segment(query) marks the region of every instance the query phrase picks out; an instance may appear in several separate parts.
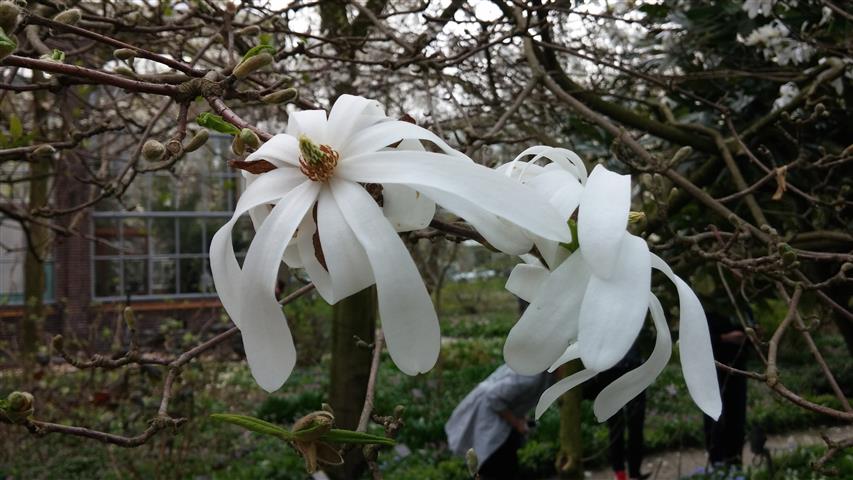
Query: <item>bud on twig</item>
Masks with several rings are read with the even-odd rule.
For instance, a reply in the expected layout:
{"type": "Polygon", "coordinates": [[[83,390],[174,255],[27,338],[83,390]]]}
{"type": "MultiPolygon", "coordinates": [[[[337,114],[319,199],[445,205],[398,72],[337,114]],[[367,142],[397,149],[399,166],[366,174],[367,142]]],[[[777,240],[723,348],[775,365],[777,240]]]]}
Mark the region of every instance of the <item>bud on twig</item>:
{"type": "Polygon", "coordinates": [[[136,55],[136,51],[132,49],[128,48],[121,48],[114,50],[113,54],[117,58],[121,60],[128,60],[134,58],[136,55]]]}
{"type": "Polygon", "coordinates": [[[130,330],[135,330],[136,326],[136,322],[135,315],[133,308],[129,306],[126,306],[123,311],[123,317],[126,324],[130,330]]]}
{"type": "Polygon", "coordinates": [[[469,448],[465,455],[466,465],[469,473],[472,477],[476,477],[479,469],[479,462],[476,453],[473,448],[469,448]]]}
{"type": "Polygon", "coordinates": [[[8,395],[5,401],[0,404],[4,407],[0,410],[0,414],[4,414],[12,423],[24,423],[34,412],[34,398],[32,394],[25,392],[14,391],[8,395]]]}
{"type": "Polygon", "coordinates": [[[56,149],[51,145],[47,144],[44,144],[39,146],[32,151],[32,156],[39,158],[44,158],[52,156],[56,153],[56,149]]]}
{"type": "Polygon", "coordinates": [[[13,53],[17,47],[17,42],[13,38],[8,36],[2,31],[0,31],[0,59],[2,59],[13,53]]]}
{"type": "Polygon", "coordinates": [[[165,146],[166,150],[173,156],[180,156],[183,152],[183,147],[180,141],[176,139],[170,139],[165,146]]]}
{"type": "Polygon", "coordinates": [[[192,152],[198,149],[204,145],[208,141],[209,137],[209,133],[206,129],[202,129],[198,131],[184,147],[184,152],[192,152]]]}
{"type": "Polygon", "coordinates": [[[158,141],[153,139],[148,139],[144,144],[142,150],[142,154],[145,159],[152,162],[158,161],[164,157],[166,150],[164,145],[158,141]]]}
{"type": "Polygon", "coordinates": [[[288,89],[279,90],[263,96],[261,97],[261,101],[267,104],[278,104],[290,102],[294,101],[298,96],[298,91],[294,88],[286,88],[288,89]]]}
{"type": "Polygon", "coordinates": [[[82,14],[81,10],[77,8],[72,8],[59,13],[52,19],[56,22],[65,24],[70,25],[75,25],[81,20],[82,14]]]}
{"type": "Polygon", "coordinates": [[[259,138],[255,132],[248,128],[243,128],[240,133],[240,137],[245,146],[252,149],[256,149],[260,146],[261,142],[259,138]]]}
{"type": "Polygon", "coordinates": [[[234,154],[238,156],[244,155],[245,151],[245,145],[239,134],[234,137],[231,145],[231,149],[234,154]]]}
{"type": "Polygon", "coordinates": [[[20,9],[14,2],[8,1],[2,1],[0,4],[0,29],[10,34],[14,31],[18,24],[20,9]]]}
{"type": "Polygon", "coordinates": [[[57,335],[53,337],[52,341],[52,345],[55,350],[60,351],[64,350],[64,337],[61,335],[57,335]]]}
{"type": "Polygon", "coordinates": [[[242,79],[248,76],[254,72],[272,63],[274,59],[269,53],[265,52],[251,57],[243,61],[235,67],[232,73],[237,79],[242,79]]]}
{"type": "Polygon", "coordinates": [[[124,65],[119,65],[114,69],[114,73],[124,76],[132,78],[136,78],[136,74],[133,70],[128,67],[124,65]]]}
{"type": "Polygon", "coordinates": [[[248,36],[255,36],[260,34],[260,27],[256,25],[251,25],[238,30],[235,32],[237,35],[248,36]]]}

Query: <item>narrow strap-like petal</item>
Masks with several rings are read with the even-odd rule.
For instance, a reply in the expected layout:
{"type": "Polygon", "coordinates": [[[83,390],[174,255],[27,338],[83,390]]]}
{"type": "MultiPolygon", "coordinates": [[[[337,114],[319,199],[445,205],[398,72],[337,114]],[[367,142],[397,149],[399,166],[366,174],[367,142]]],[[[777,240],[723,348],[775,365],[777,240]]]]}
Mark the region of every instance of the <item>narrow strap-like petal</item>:
{"type": "Polygon", "coordinates": [[[680,311],[679,330],[679,354],[685,380],[689,392],[697,406],[710,417],[715,419],[719,418],[722,407],[719,387],[708,325],[704,310],[694,291],[679,277],[672,270],[663,260],[653,253],[651,257],[652,266],[665,274],[676,286],[679,298],[680,311]]]}
{"type": "Polygon", "coordinates": [[[611,172],[601,165],[597,165],[587,180],[581,197],[578,215],[578,236],[580,250],[595,274],[604,279],[608,279],[615,269],[621,242],[624,238],[631,202],[630,177],[611,172]]]}
{"type": "Polygon", "coordinates": [[[331,281],[335,299],[340,300],[366,288],[374,283],[372,272],[366,253],[350,228],[338,207],[330,189],[326,187],[322,189],[318,201],[317,219],[319,231],[319,237],[322,247],[323,255],[331,281]]]}
{"type": "MultiPolygon", "coordinates": [[[[488,168],[454,157],[428,152],[401,152],[389,151],[361,155],[358,161],[344,163],[338,166],[337,173],[340,177],[356,182],[397,183],[411,186],[417,190],[424,187],[449,193],[477,205],[480,209],[505,219],[531,232],[556,241],[570,241],[569,229],[565,222],[556,211],[545,199],[532,189],[488,168]]],[[[442,204],[441,199],[432,197],[438,204],[442,204]]]]}
{"type": "Polygon", "coordinates": [[[580,351],[577,342],[576,342],[569,345],[562,355],[546,370],[550,373],[554,372],[557,369],[564,364],[576,359],[580,359],[580,351]]]}
{"type": "Polygon", "coordinates": [[[398,233],[426,228],[434,217],[436,207],[433,201],[419,192],[403,185],[393,184],[385,184],[382,192],[383,202],[383,213],[398,233]]]}
{"type": "Polygon", "coordinates": [[[649,310],[656,329],[656,341],[654,349],[645,363],[621,376],[601,391],[594,401],[593,410],[599,422],[603,422],[608,419],[634,398],[651,385],[664,369],[671,355],[672,347],[672,342],[663,309],[657,297],[650,293],[649,302],[649,310]]]}
{"type": "Polygon", "coordinates": [[[287,380],[295,364],[296,355],[292,337],[283,312],[275,295],[275,284],[284,251],[302,219],[316,201],[319,187],[315,182],[307,181],[292,191],[278,203],[261,226],[248,250],[244,263],[243,292],[244,300],[240,309],[240,327],[248,362],[254,378],[262,388],[269,392],[276,390],[287,380]]]}
{"type": "Polygon", "coordinates": [[[559,381],[544,391],[539,400],[535,410],[535,418],[538,420],[547,409],[561,396],[565,393],[595,376],[597,372],[590,369],[584,369],[559,381]]]}
{"type": "Polygon", "coordinates": [[[293,136],[286,134],[277,134],[263,144],[255,151],[246,157],[246,161],[266,160],[280,167],[286,165],[299,166],[298,154],[299,156],[297,139],[293,136]]]}
{"type": "Polygon", "coordinates": [[[506,283],[505,288],[510,292],[527,302],[531,302],[542,285],[550,273],[547,269],[541,266],[522,263],[515,266],[510,275],[506,283]]]}
{"type": "Polygon", "coordinates": [[[335,304],[340,299],[335,296],[332,286],[331,278],[328,272],[321,264],[318,260],[314,242],[315,234],[317,227],[312,215],[306,215],[299,227],[296,241],[298,253],[302,266],[315,286],[317,292],[328,304],[335,304]]]}
{"type": "Polygon", "coordinates": [[[580,255],[574,254],[548,276],[537,291],[530,304],[514,327],[509,332],[504,348],[504,357],[507,364],[518,373],[525,375],[531,375],[545,371],[561,355],[578,333],[578,314],[589,277],[589,273],[580,255]]]}
{"type": "Polygon", "coordinates": [[[335,102],[329,113],[328,120],[328,131],[336,138],[336,147],[344,151],[347,145],[353,140],[360,138],[362,135],[361,131],[356,131],[359,126],[359,120],[366,111],[373,109],[381,109],[377,101],[368,99],[362,97],[345,94],[340,96],[335,102]]]}
{"type": "Polygon", "coordinates": [[[641,330],[648,306],[648,297],[651,279],[650,255],[646,241],[623,231],[624,238],[613,272],[609,279],[603,279],[594,274],[590,278],[580,310],[580,327],[578,335],[582,361],[586,367],[601,371],[611,368],[625,356],[641,330]]]}
{"type": "Polygon", "coordinates": [[[535,156],[526,163],[532,164],[542,158],[546,158],[565,171],[571,173],[583,183],[587,180],[587,171],[585,165],[578,155],[568,149],[545,146],[535,146],[527,149],[520,153],[512,162],[518,162],[523,158],[527,156],[535,156]]]}
{"type": "Polygon", "coordinates": [[[429,371],[437,361],[440,347],[439,323],[429,295],[417,269],[405,245],[373,199],[361,186],[334,178],[331,182],[333,196],[350,227],[366,252],[376,282],[379,312],[390,356],[402,372],[412,375],[429,371]]]}
{"type": "Polygon", "coordinates": [[[344,146],[341,152],[344,162],[357,161],[360,155],[379,151],[404,140],[424,140],[434,143],[447,154],[461,157],[470,162],[470,159],[451,147],[439,137],[428,130],[408,122],[398,121],[387,121],[373,125],[362,130],[348,143],[344,146]]]}

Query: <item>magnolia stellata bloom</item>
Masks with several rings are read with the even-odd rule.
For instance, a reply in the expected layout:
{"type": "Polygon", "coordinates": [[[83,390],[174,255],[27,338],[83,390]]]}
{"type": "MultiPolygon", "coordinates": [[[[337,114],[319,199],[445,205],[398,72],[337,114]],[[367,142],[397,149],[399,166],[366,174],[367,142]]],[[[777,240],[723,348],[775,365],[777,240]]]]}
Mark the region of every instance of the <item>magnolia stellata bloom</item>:
{"type": "Polygon", "coordinates": [[[564,218],[569,218],[577,207],[577,249],[573,251],[542,238],[535,241],[548,268],[533,257],[525,256],[526,263],[516,266],[508,280],[506,288],[531,304],[507,337],[504,352],[507,363],[519,373],[531,374],[554,369],[570,360],[581,358],[585,369],[557,383],[544,393],[537,407],[537,417],[561,394],[618,363],[627,353],[639,334],[648,310],[658,332],[655,350],[646,363],[611,384],[597,398],[593,409],[602,422],[652,383],[668,360],[671,352],[671,342],[662,307],[651,292],[651,268],[659,269],[676,285],[681,306],[680,353],[685,380],[692,398],[703,411],[714,418],[719,416],[721,406],[707,323],[701,304],[693,291],[664,261],[650,252],[645,241],[627,232],[631,198],[630,178],[610,171],[598,164],[588,178],[582,163],[566,150],[537,147],[519,156],[536,155],[528,165],[517,160],[502,168],[504,172],[545,193],[564,218]],[[553,162],[545,167],[529,164],[544,156],[553,162]]]}
{"type": "Polygon", "coordinates": [[[510,179],[473,162],[422,127],[386,118],[379,103],[347,94],[338,99],[328,115],[321,110],[292,113],[285,133],[274,136],[248,157],[247,161],[267,160],[277,168],[251,177],[232,217],[214,236],[210,249],[211,267],[216,289],[229,316],[240,329],[252,374],[261,387],[270,392],[279,388],[292,372],[296,355],[291,335],[274,290],[280,261],[304,268],[323,298],[331,304],[376,283],[378,306],[390,356],[402,371],[412,375],[428,371],[436,362],[440,344],[438,320],[431,300],[416,267],[397,231],[426,227],[432,218],[436,202],[468,221],[492,242],[518,254],[523,242],[507,236],[503,228],[507,221],[556,242],[569,239],[569,231],[544,199],[510,179]],[[241,268],[234,253],[230,232],[239,217],[249,211],[258,229],[241,268]],[[425,152],[419,141],[429,141],[443,152],[425,152]],[[377,203],[376,194],[381,193],[382,207],[377,203]]]}

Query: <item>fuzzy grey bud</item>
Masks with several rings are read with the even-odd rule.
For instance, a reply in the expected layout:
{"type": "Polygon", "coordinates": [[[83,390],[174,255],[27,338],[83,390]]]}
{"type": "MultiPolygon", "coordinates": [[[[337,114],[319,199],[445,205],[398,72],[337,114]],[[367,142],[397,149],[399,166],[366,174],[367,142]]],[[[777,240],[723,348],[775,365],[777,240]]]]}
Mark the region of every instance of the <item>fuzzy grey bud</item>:
{"type": "Polygon", "coordinates": [[[259,138],[255,132],[248,128],[243,128],[239,135],[245,146],[252,149],[256,149],[260,146],[261,142],[259,138]]]}
{"type": "Polygon", "coordinates": [[[209,138],[209,134],[206,129],[202,129],[198,131],[184,147],[184,152],[191,152],[196,150],[203,146],[207,142],[209,138]]]}
{"type": "Polygon", "coordinates": [[[64,337],[61,335],[57,335],[53,337],[52,341],[52,345],[54,349],[58,351],[62,351],[64,348],[64,337]]]}
{"type": "Polygon", "coordinates": [[[245,151],[245,144],[242,139],[240,135],[236,135],[233,140],[231,145],[231,149],[234,154],[238,156],[244,155],[245,151]]]}
{"type": "Polygon", "coordinates": [[[133,70],[128,67],[124,65],[119,65],[114,69],[114,73],[124,76],[132,78],[136,78],[136,74],[133,70]]]}
{"type": "Polygon", "coordinates": [[[153,162],[161,160],[164,156],[166,152],[165,146],[160,142],[156,140],[152,139],[148,139],[143,145],[142,154],[145,160],[153,162]]]}
{"type": "Polygon", "coordinates": [[[125,322],[129,329],[134,330],[136,327],[136,323],[135,314],[133,308],[129,306],[126,306],[123,311],[123,317],[125,322]]]}
{"type": "Polygon", "coordinates": [[[44,158],[52,156],[56,153],[56,149],[51,145],[47,144],[43,144],[35,148],[32,152],[32,156],[39,158],[44,158]]]}
{"type": "Polygon", "coordinates": [[[117,58],[121,60],[128,60],[134,58],[136,55],[136,51],[132,49],[128,48],[121,48],[114,50],[113,55],[117,58]]]}
{"type": "Polygon", "coordinates": [[[20,9],[14,2],[8,1],[2,1],[0,4],[0,29],[10,34],[14,31],[18,24],[20,9]]]}
{"type": "Polygon", "coordinates": [[[56,22],[65,24],[70,25],[76,25],[80,21],[82,17],[82,13],[80,9],[76,8],[72,8],[59,13],[52,19],[56,22]]]}
{"type": "Polygon", "coordinates": [[[269,53],[264,52],[253,56],[245,60],[235,67],[232,73],[237,79],[242,79],[248,76],[254,72],[272,63],[274,59],[269,53]]]}
{"type": "Polygon", "coordinates": [[[291,102],[295,100],[298,96],[298,91],[294,88],[286,88],[288,89],[279,90],[263,96],[261,97],[261,101],[267,104],[278,104],[291,102]]]}
{"type": "Polygon", "coordinates": [[[238,35],[247,36],[256,36],[260,34],[260,27],[256,25],[252,25],[243,28],[234,32],[238,35]]]}

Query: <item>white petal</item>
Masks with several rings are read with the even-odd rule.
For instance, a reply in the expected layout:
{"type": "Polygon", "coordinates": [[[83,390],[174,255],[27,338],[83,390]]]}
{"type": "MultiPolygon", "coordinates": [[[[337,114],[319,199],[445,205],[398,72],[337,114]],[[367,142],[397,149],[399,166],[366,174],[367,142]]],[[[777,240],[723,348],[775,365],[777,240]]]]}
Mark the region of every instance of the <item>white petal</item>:
{"type": "Polygon", "coordinates": [[[552,205],[556,207],[561,216],[567,220],[569,219],[577,208],[583,191],[583,187],[575,176],[568,172],[561,170],[555,170],[544,172],[529,181],[528,185],[532,188],[544,194],[549,200],[552,205]]]}
{"type": "Polygon", "coordinates": [[[519,255],[529,252],[533,245],[530,235],[520,228],[493,214],[484,210],[476,204],[462,197],[436,189],[425,187],[418,187],[423,193],[431,198],[441,202],[442,207],[454,214],[464,219],[482,235],[488,243],[502,252],[513,255],[519,255]]]}
{"type": "Polygon", "coordinates": [[[215,287],[225,309],[236,325],[241,326],[240,306],[242,302],[242,273],[234,252],[232,240],[232,229],[240,217],[248,211],[252,211],[258,208],[267,208],[266,204],[282,198],[294,188],[304,182],[304,177],[294,169],[281,168],[260,176],[248,186],[239,199],[231,219],[217,231],[212,240],[209,250],[211,269],[215,287]]]}
{"type": "Polygon", "coordinates": [[[319,196],[317,215],[323,255],[329,272],[334,298],[338,300],[345,298],[368,287],[374,283],[372,272],[366,253],[351,230],[336,203],[329,188],[323,188],[319,196]]]}
{"type": "MultiPolygon", "coordinates": [[[[422,186],[449,193],[477,205],[481,209],[505,219],[531,232],[555,241],[570,241],[570,234],[567,225],[547,202],[533,190],[488,168],[455,157],[427,152],[400,152],[388,151],[362,155],[338,166],[337,175],[355,182],[396,183],[408,185],[420,191],[422,186]]],[[[442,199],[433,197],[436,203],[442,204],[442,199]]]]}
{"type": "MultiPolygon", "coordinates": [[[[327,129],[327,119],[325,110],[305,110],[291,113],[288,122],[286,133],[297,139],[300,134],[303,134],[310,138],[314,143],[321,144],[329,144],[329,133],[327,129]]],[[[332,145],[334,148],[338,145],[332,145]]]]}
{"type": "Polygon", "coordinates": [[[448,154],[471,160],[451,147],[439,137],[428,130],[408,122],[398,121],[388,121],[373,125],[360,131],[340,152],[344,163],[352,161],[354,157],[364,154],[375,152],[404,140],[426,140],[432,142],[448,154]]]}
{"type": "Polygon", "coordinates": [[[703,412],[715,419],[719,418],[722,409],[719,387],[707,320],[701,303],[692,289],[661,259],[653,253],[651,257],[652,266],[665,274],[676,286],[678,292],[680,308],[679,333],[679,354],[684,376],[690,395],[703,412]]]}
{"type": "Polygon", "coordinates": [[[340,149],[344,150],[349,142],[361,137],[359,121],[365,112],[373,109],[377,109],[381,110],[381,106],[374,100],[370,100],[359,96],[345,95],[340,96],[335,102],[329,114],[328,121],[328,132],[336,138],[336,146],[340,149]]]}
{"type": "Polygon", "coordinates": [[[372,198],[361,186],[332,178],[331,184],[334,197],[345,218],[367,254],[376,282],[380,316],[390,356],[402,372],[412,375],[425,372],[431,369],[437,360],[440,347],[439,323],[429,295],[414,262],[404,244],[372,198]]]}
{"type": "Polygon", "coordinates": [[[592,274],[580,310],[580,327],[578,336],[581,352],[581,359],[586,367],[601,371],[609,369],[621,360],[629,350],[641,330],[648,306],[651,279],[650,256],[646,242],[641,238],[623,232],[624,238],[612,276],[607,280],[592,274]]]}
{"type": "Polygon", "coordinates": [[[513,269],[507,281],[505,286],[507,290],[528,303],[532,301],[538,291],[550,273],[547,269],[541,266],[525,264],[518,264],[513,269]]]}
{"type": "Polygon", "coordinates": [[[240,327],[248,362],[254,378],[262,388],[269,392],[277,390],[289,376],[295,364],[296,355],[292,337],[284,315],[275,295],[276,278],[284,251],[302,218],[316,201],[319,187],[315,182],[307,181],[282,198],[261,226],[248,250],[244,263],[243,292],[244,300],[240,309],[240,327]]]}
{"type": "Polygon", "coordinates": [[[533,238],[536,247],[550,269],[553,270],[557,268],[572,253],[567,249],[565,248],[558,242],[545,239],[537,235],[531,234],[527,234],[533,238]]]}
{"type": "Polygon", "coordinates": [[[535,146],[527,149],[517,156],[514,162],[518,161],[525,156],[535,156],[528,163],[534,163],[540,158],[544,157],[550,160],[564,170],[573,174],[580,179],[583,184],[587,179],[587,171],[585,165],[578,155],[572,151],[567,149],[544,146],[535,146]]]}
{"type": "Polygon", "coordinates": [[[576,342],[569,345],[562,355],[547,369],[550,374],[564,364],[576,359],[580,359],[580,351],[577,342],[576,342]]]}
{"type": "Polygon", "coordinates": [[[578,216],[578,224],[579,248],[590,267],[597,276],[606,279],[613,273],[627,224],[630,207],[630,176],[612,173],[601,165],[597,165],[587,181],[582,194],[578,216]]]}
{"type": "Polygon", "coordinates": [[[383,200],[383,213],[398,232],[405,232],[425,228],[429,225],[435,214],[435,203],[424,195],[406,186],[394,184],[385,184],[382,192],[383,200]]]}
{"type": "Polygon", "coordinates": [[[604,422],[653,383],[663,370],[671,356],[672,346],[669,330],[662,307],[658,299],[653,294],[649,294],[649,308],[656,330],[656,343],[653,351],[645,363],[621,376],[601,391],[594,401],[593,410],[599,422],[604,422]]]}
{"type": "Polygon", "coordinates": [[[579,385],[595,376],[598,372],[588,369],[584,369],[569,376],[559,381],[544,391],[539,400],[535,410],[535,418],[538,420],[541,416],[560,396],[579,385]]]}
{"type": "Polygon", "coordinates": [[[286,134],[277,134],[263,144],[254,152],[247,156],[246,161],[266,160],[279,167],[287,165],[295,166],[299,165],[298,154],[298,143],[296,137],[286,134]]]}
{"type": "Polygon", "coordinates": [[[508,335],[504,348],[504,357],[507,364],[518,373],[525,375],[532,375],[546,370],[561,355],[578,333],[578,313],[589,278],[589,274],[580,255],[574,254],[548,276],[534,296],[532,301],[508,335]]]}
{"type": "Polygon", "coordinates": [[[299,231],[296,240],[298,255],[302,265],[315,287],[318,293],[327,303],[332,304],[336,303],[340,299],[335,297],[330,276],[327,270],[322,266],[317,258],[314,243],[314,235],[317,228],[312,214],[306,215],[299,227],[299,231]]]}

